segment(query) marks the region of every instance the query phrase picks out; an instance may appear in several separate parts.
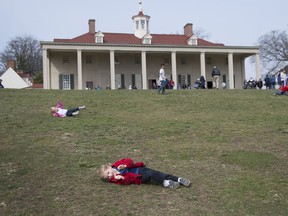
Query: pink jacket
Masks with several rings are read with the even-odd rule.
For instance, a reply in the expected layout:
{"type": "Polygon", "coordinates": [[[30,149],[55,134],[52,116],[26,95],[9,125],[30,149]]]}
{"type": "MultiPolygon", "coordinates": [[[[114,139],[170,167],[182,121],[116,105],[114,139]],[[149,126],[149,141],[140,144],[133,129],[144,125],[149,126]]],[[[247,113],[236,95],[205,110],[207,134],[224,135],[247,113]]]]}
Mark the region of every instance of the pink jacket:
{"type": "MultiPolygon", "coordinates": [[[[128,172],[124,174],[118,174],[124,177],[124,179],[120,179],[120,180],[113,178],[108,181],[117,184],[125,185],[132,184],[141,184],[141,176],[140,174],[136,174],[132,172],[128,172]]],[[[136,162],[135,164],[131,158],[124,158],[115,162],[112,166],[112,167],[116,168],[120,165],[126,165],[126,168],[130,168],[145,167],[144,163],[142,162],[136,162]]]]}
{"type": "MultiPolygon", "coordinates": [[[[64,108],[63,104],[61,100],[58,100],[58,102],[56,108],[59,109],[64,109],[64,108]]],[[[61,114],[60,114],[56,112],[52,114],[53,116],[57,117],[61,117],[62,118],[66,116],[61,114]]]]}

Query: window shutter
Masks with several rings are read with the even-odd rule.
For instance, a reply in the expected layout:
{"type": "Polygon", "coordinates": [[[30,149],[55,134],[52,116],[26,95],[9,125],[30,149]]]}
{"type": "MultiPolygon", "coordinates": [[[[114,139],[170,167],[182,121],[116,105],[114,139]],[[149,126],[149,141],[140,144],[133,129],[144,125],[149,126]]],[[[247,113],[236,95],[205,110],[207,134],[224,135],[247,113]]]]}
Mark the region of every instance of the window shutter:
{"type": "Polygon", "coordinates": [[[59,74],[59,89],[63,89],[63,74],[59,74]]]}
{"type": "Polygon", "coordinates": [[[181,81],[181,76],[182,75],[178,74],[178,78],[177,82],[178,84],[182,84],[181,81]]]}
{"type": "Polygon", "coordinates": [[[132,87],[136,86],[135,85],[135,74],[132,74],[132,87]]]}
{"type": "Polygon", "coordinates": [[[70,74],[70,85],[71,89],[74,89],[74,74],[70,74]]]}

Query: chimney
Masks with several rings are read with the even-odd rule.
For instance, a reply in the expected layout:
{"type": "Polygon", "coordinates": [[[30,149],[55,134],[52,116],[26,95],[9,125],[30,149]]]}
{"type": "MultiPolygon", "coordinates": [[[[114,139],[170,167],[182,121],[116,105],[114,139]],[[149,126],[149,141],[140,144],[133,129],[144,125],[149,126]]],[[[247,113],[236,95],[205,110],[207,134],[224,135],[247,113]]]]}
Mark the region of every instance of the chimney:
{"type": "Polygon", "coordinates": [[[89,33],[94,35],[95,33],[95,19],[90,19],[88,23],[89,27],[89,33]]]}
{"type": "Polygon", "coordinates": [[[192,36],[193,34],[193,24],[191,23],[187,23],[184,27],[184,35],[188,37],[192,36]]]}
{"type": "Polygon", "coordinates": [[[6,67],[9,68],[11,67],[15,72],[16,68],[16,61],[13,59],[7,59],[6,62],[6,67]]]}

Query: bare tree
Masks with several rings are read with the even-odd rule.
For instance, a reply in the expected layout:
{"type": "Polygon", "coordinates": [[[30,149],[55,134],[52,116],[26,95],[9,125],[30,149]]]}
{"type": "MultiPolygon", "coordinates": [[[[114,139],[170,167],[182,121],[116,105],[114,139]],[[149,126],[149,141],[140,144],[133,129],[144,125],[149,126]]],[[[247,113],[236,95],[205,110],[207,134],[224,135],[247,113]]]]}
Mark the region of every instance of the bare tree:
{"type": "Polygon", "coordinates": [[[5,67],[6,68],[4,64],[1,62],[0,63],[0,73],[5,71],[5,67]]]}
{"type": "Polygon", "coordinates": [[[198,37],[202,39],[209,39],[210,37],[210,33],[208,33],[204,30],[200,28],[194,28],[196,29],[192,32],[198,37]]]}
{"type": "Polygon", "coordinates": [[[10,40],[4,51],[5,52],[0,53],[0,60],[5,66],[7,59],[11,59],[12,58],[16,60],[17,69],[20,69],[27,73],[33,74],[33,75],[37,72],[42,71],[42,52],[40,44],[40,42],[32,37],[33,36],[26,36],[22,37],[16,37],[10,40]]]}
{"type": "Polygon", "coordinates": [[[288,36],[286,31],[280,31],[274,30],[262,36],[258,39],[258,44],[260,47],[260,55],[263,67],[266,69],[268,74],[274,73],[278,71],[286,66],[288,62],[288,36]]]}

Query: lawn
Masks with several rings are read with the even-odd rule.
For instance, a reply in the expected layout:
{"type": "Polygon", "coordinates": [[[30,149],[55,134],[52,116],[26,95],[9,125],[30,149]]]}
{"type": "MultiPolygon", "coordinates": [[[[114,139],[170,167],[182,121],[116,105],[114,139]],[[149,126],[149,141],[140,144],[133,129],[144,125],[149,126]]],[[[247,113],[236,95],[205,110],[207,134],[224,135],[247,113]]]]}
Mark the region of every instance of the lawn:
{"type": "Polygon", "coordinates": [[[207,215],[216,216],[235,215],[284,216],[288,215],[288,162],[287,158],[288,128],[288,97],[283,96],[275,97],[272,90],[180,90],[168,91],[168,95],[158,95],[155,91],[129,90],[72,91],[50,90],[14,90],[0,89],[1,109],[0,152],[0,215],[144,215],[207,215]],[[124,157],[130,157],[137,161],[144,161],[148,167],[190,179],[191,186],[173,190],[154,184],[121,186],[103,182],[97,177],[97,169],[101,165],[124,157]],[[66,108],[87,105],[85,109],[76,117],[56,118],[49,114],[49,107],[56,105],[57,98],[61,98],[66,108]]]}

